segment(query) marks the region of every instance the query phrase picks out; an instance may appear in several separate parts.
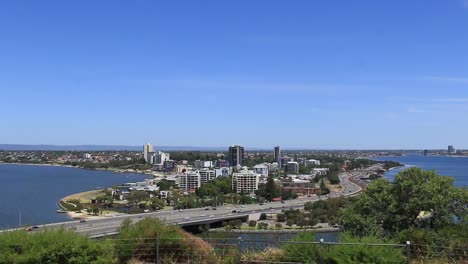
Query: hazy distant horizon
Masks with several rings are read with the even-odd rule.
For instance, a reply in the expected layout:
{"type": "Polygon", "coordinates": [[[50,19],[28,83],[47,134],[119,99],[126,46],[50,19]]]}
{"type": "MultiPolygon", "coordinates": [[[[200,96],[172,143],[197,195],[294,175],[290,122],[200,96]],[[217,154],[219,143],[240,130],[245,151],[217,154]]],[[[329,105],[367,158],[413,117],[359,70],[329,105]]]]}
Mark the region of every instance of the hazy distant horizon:
{"type": "MultiPolygon", "coordinates": [[[[91,144],[79,145],[65,145],[43,144],[0,144],[0,150],[11,151],[66,151],[120,151],[118,150],[127,151],[141,151],[143,146],[131,145],[95,145],[91,144]]],[[[221,147],[211,146],[160,146],[154,145],[155,150],[172,151],[227,151],[229,146],[229,145],[221,147]]],[[[280,146],[283,151],[296,151],[300,150],[309,151],[354,151],[352,150],[361,151],[421,151],[425,149],[407,149],[403,148],[397,149],[384,149],[380,148],[368,149],[357,149],[335,148],[326,149],[316,148],[304,148],[282,147],[280,146]]],[[[246,150],[255,151],[273,151],[274,145],[270,148],[244,146],[246,150]]],[[[435,151],[446,150],[443,148],[434,149],[426,149],[429,150],[435,151]]]]}
{"type": "Polygon", "coordinates": [[[245,0],[227,1],[119,1],[60,1],[42,0],[38,1],[3,1],[0,10],[1,37],[0,48],[0,104],[2,108],[0,142],[31,144],[45,143],[82,145],[87,144],[136,146],[146,142],[170,146],[208,146],[223,147],[232,144],[269,148],[272,144],[297,149],[445,149],[449,144],[458,149],[468,148],[468,7],[465,0],[428,1],[424,0],[296,1],[245,0]]]}

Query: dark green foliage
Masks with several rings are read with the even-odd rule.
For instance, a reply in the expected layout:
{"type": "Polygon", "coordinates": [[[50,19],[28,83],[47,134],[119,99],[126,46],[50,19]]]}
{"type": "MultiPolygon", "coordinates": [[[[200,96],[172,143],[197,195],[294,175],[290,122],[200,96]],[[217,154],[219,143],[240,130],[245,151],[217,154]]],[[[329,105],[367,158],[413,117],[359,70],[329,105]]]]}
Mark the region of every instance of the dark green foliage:
{"type": "Polygon", "coordinates": [[[340,173],[337,171],[333,171],[328,173],[327,178],[329,180],[330,184],[339,184],[340,182],[338,175],[340,173]]]}
{"type": "Polygon", "coordinates": [[[167,191],[171,190],[171,189],[174,185],[168,181],[164,179],[160,181],[157,183],[157,187],[158,186],[160,191],[167,191]]]}
{"type": "Polygon", "coordinates": [[[264,198],[269,201],[272,201],[273,198],[281,197],[281,188],[275,182],[273,176],[268,176],[267,183],[265,184],[261,184],[256,192],[257,195],[264,198]]]}
{"type": "Polygon", "coordinates": [[[258,223],[254,220],[250,220],[249,223],[249,227],[255,227],[257,224],[258,223]]]}
{"type": "Polygon", "coordinates": [[[285,214],[277,214],[277,220],[278,222],[282,222],[286,221],[287,218],[285,214]]]}
{"type": "Polygon", "coordinates": [[[201,186],[196,192],[199,197],[214,197],[220,195],[231,193],[232,193],[232,178],[230,177],[219,177],[206,183],[201,186]]]}
{"type": "Polygon", "coordinates": [[[266,213],[261,213],[259,219],[260,220],[266,220],[267,218],[267,217],[266,213]]]}
{"type": "Polygon", "coordinates": [[[258,229],[267,229],[269,225],[268,223],[258,223],[257,225],[258,229]]]}
{"type": "Polygon", "coordinates": [[[380,179],[373,182],[351,207],[347,208],[342,215],[341,221],[345,229],[350,231],[357,235],[374,234],[378,232],[396,232],[410,228],[422,228],[437,229],[454,223],[454,215],[459,219],[464,219],[467,213],[468,196],[466,190],[460,189],[453,186],[453,178],[440,176],[432,171],[426,171],[416,168],[412,168],[399,173],[392,184],[385,179],[380,179]]]}
{"type": "Polygon", "coordinates": [[[86,263],[98,264],[117,263],[112,245],[109,241],[95,241],[70,231],[60,230],[47,230],[45,231],[32,234],[25,231],[8,232],[0,234],[0,264],[15,263],[27,264],[48,263],[73,264],[88,264],[86,263]]]}

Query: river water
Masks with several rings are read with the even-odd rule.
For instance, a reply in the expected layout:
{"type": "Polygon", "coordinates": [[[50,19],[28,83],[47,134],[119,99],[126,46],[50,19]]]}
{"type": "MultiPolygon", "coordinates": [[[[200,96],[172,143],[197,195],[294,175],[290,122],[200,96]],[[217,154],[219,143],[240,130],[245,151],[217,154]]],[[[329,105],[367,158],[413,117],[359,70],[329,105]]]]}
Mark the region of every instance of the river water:
{"type": "Polygon", "coordinates": [[[88,170],[64,167],[23,165],[9,164],[0,164],[0,230],[8,228],[18,227],[21,221],[21,226],[48,223],[71,220],[64,214],[56,213],[58,201],[62,198],[72,194],[95,189],[99,187],[109,187],[128,182],[142,181],[150,176],[138,174],[121,174],[108,171],[88,170]]]}
{"type": "Polygon", "coordinates": [[[380,157],[373,159],[381,161],[388,160],[395,161],[405,165],[406,166],[402,167],[388,171],[384,176],[392,182],[396,174],[405,169],[412,167],[418,167],[425,170],[433,170],[437,173],[444,176],[451,176],[455,178],[454,185],[460,187],[464,187],[468,186],[468,157],[435,156],[426,156],[418,154],[410,154],[405,156],[387,157],[380,157]]]}

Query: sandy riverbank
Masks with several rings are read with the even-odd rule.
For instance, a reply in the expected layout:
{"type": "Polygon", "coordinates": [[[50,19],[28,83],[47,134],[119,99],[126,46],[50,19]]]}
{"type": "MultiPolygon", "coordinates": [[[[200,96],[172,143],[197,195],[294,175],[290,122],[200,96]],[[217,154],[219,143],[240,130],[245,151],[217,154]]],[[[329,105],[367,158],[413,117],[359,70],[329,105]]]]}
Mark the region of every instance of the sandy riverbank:
{"type": "MultiPolygon", "coordinates": [[[[92,198],[93,200],[95,197],[100,195],[104,189],[101,189],[97,190],[87,191],[70,195],[65,197],[60,200],[62,202],[66,202],[72,200],[78,200],[82,203],[90,203],[92,198]]],[[[101,215],[89,215],[86,211],[82,210],[81,212],[75,211],[65,211],[64,213],[69,217],[72,219],[98,219],[116,215],[120,214],[115,212],[110,211],[106,211],[101,215]]]]}

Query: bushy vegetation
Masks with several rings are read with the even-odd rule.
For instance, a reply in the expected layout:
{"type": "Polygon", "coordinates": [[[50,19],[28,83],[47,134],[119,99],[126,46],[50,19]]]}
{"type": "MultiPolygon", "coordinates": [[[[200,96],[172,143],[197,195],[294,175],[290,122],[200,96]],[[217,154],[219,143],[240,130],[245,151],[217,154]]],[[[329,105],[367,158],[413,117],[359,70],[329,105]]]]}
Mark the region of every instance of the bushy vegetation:
{"type": "MultiPolygon", "coordinates": [[[[290,261],[306,263],[366,263],[372,264],[377,263],[406,263],[406,260],[400,248],[368,246],[364,244],[375,243],[392,243],[395,241],[387,241],[374,236],[367,236],[358,238],[344,232],[340,237],[340,241],[346,243],[357,243],[360,245],[323,245],[317,244],[313,246],[309,244],[287,243],[281,248],[285,251],[283,261],[290,261]]],[[[316,242],[315,234],[311,232],[303,232],[296,237],[292,242],[316,242]]]]}
{"type": "Polygon", "coordinates": [[[117,263],[112,243],[108,241],[96,241],[69,231],[61,230],[55,231],[46,231],[32,234],[24,231],[7,232],[0,234],[0,264],[18,263],[25,264],[50,263],[73,264],[108,264],[117,263]]]}

